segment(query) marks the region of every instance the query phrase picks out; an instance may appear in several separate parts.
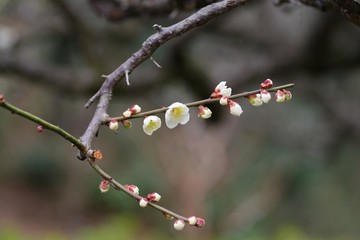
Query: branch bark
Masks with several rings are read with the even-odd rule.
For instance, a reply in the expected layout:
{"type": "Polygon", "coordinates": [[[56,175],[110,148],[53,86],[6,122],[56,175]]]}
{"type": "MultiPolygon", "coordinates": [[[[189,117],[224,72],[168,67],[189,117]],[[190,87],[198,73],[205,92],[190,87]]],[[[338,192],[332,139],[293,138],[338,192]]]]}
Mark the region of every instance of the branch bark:
{"type": "MultiPolygon", "coordinates": [[[[97,134],[101,125],[107,119],[107,109],[112,97],[113,90],[118,82],[125,77],[125,72],[131,73],[134,69],[147,59],[150,58],[157,48],[164,44],[171,39],[181,35],[195,28],[203,25],[212,19],[237,7],[244,4],[248,0],[226,0],[206,6],[187,18],[169,27],[162,27],[158,25],[156,28],[157,32],[151,36],[143,43],[141,48],[136,52],[127,60],[110,74],[106,76],[106,79],[100,89],[95,95],[84,107],[88,107],[99,97],[100,99],[93,117],[85,132],[80,138],[81,142],[89,148],[90,148],[93,140],[97,134]]],[[[79,153],[78,158],[83,160],[87,158],[84,154],[79,153]]]]}

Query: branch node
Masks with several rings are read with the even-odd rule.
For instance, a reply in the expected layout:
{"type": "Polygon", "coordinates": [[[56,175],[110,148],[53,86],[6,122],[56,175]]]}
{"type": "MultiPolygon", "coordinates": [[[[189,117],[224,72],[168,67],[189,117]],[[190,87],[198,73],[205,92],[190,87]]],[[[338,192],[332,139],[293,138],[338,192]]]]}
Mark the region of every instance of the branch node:
{"type": "Polygon", "coordinates": [[[152,26],[154,30],[155,29],[157,32],[161,32],[163,29],[163,27],[162,26],[158,24],[155,24],[152,26]]]}

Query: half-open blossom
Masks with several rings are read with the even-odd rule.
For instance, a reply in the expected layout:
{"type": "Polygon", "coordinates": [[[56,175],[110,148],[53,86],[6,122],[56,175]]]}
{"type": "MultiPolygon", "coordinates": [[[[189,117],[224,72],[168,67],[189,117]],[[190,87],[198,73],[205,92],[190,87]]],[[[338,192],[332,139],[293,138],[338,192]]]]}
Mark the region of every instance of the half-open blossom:
{"type": "Polygon", "coordinates": [[[185,222],[183,220],[179,219],[177,219],[174,223],[174,228],[179,231],[183,230],[185,226],[185,222]]]}
{"type": "Polygon", "coordinates": [[[171,129],[176,127],[179,123],[183,125],[187,123],[189,121],[190,117],[189,112],[189,108],[185,105],[181,103],[177,102],[175,102],[168,107],[168,109],[165,114],[165,120],[167,127],[171,129]]]}
{"type": "Polygon", "coordinates": [[[131,106],[129,110],[133,113],[131,114],[136,114],[141,112],[141,107],[140,106],[135,104],[136,105],[131,106]]]}
{"type": "Polygon", "coordinates": [[[278,90],[275,95],[275,98],[276,102],[284,102],[286,101],[286,97],[285,93],[281,90],[278,90]]]}
{"type": "Polygon", "coordinates": [[[212,111],[207,107],[205,107],[201,105],[198,108],[198,117],[201,117],[202,119],[206,119],[211,117],[212,113],[212,111]]]}
{"type": "Polygon", "coordinates": [[[213,98],[220,98],[224,96],[228,97],[231,96],[232,89],[227,87],[226,85],[226,81],[222,81],[216,86],[214,91],[211,95],[210,97],[213,98]]]}
{"type": "Polygon", "coordinates": [[[161,127],[161,119],[159,117],[155,116],[149,116],[145,118],[144,119],[143,124],[143,128],[144,132],[148,135],[152,135],[152,133],[161,127]]]}
{"type": "Polygon", "coordinates": [[[152,193],[147,195],[147,199],[152,202],[156,202],[160,201],[161,197],[162,196],[155,192],[152,193]]]}
{"type": "Polygon", "coordinates": [[[260,96],[261,94],[261,99],[264,103],[268,103],[271,99],[271,95],[267,90],[263,89],[262,91],[261,89],[260,96]]]}
{"type": "Polygon", "coordinates": [[[125,188],[131,192],[137,195],[139,195],[139,189],[136,185],[130,184],[129,185],[127,184],[123,186],[125,187],[125,188]]]}
{"type": "Polygon", "coordinates": [[[260,87],[263,89],[267,89],[272,87],[273,85],[273,83],[271,79],[267,79],[262,83],[261,82],[260,87]]]}
{"type": "Polygon", "coordinates": [[[103,193],[108,192],[110,188],[110,184],[109,181],[105,180],[102,180],[99,185],[99,188],[102,194],[103,193]]]}
{"type": "Polygon", "coordinates": [[[253,95],[249,95],[247,98],[250,104],[254,106],[261,106],[263,103],[261,96],[261,94],[252,94],[253,95]]]}
{"type": "Polygon", "coordinates": [[[230,112],[230,114],[237,116],[240,116],[243,112],[242,108],[241,107],[238,103],[233,101],[229,99],[228,104],[230,112]]]}
{"type": "Polygon", "coordinates": [[[109,123],[109,129],[115,131],[118,129],[118,122],[115,120],[111,120],[109,123]]]}
{"type": "Polygon", "coordinates": [[[146,198],[141,198],[139,201],[139,206],[145,208],[148,204],[148,199],[146,198]]]}

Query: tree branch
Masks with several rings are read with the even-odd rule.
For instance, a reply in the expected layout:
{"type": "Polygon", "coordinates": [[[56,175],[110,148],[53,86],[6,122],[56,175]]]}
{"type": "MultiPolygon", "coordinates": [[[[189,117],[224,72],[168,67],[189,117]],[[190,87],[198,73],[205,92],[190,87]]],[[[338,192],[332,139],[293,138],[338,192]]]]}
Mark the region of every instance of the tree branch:
{"type": "MultiPolygon", "coordinates": [[[[195,28],[203,25],[208,22],[208,21],[245,3],[248,0],[225,0],[220,2],[209,5],[201,9],[197,12],[185,19],[169,27],[157,27],[158,32],[151,36],[143,43],[141,48],[136,52],[127,60],[114,71],[110,74],[106,76],[106,79],[97,94],[100,98],[97,108],[92,119],[85,132],[80,139],[84,145],[90,148],[92,142],[99,130],[102,123],[106,118],[108,105],[111,99],[113,90],[117,83],[124,78],[126,70],[130,74],[135,68],[147,59],[155,52],[157,48],[164,44],[171,39],[181,35],[195,28]]],[[[89,106],[96,98],[92,98],[85,106],[89,106]]],[[[80,154],[78,159],[86,159],[84,155],[80,154]]]]}

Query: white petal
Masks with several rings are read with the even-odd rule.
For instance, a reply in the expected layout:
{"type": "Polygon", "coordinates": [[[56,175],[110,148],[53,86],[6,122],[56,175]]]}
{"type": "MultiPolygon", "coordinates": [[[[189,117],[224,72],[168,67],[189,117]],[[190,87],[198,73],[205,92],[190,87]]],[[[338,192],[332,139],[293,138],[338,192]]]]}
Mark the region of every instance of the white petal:
{"type": "Polygon", "coordinates": [[[215,88],[216,89],[221,89],[226,88],[226,81],[223,81],[219,83],[215,88]]]}
{"type": "Polygon", "coordinates": [[[190,114],[188,112],[180,119],[179,123],[183,125],[184,125],[188,122],[190,118],[190,114]]]}

